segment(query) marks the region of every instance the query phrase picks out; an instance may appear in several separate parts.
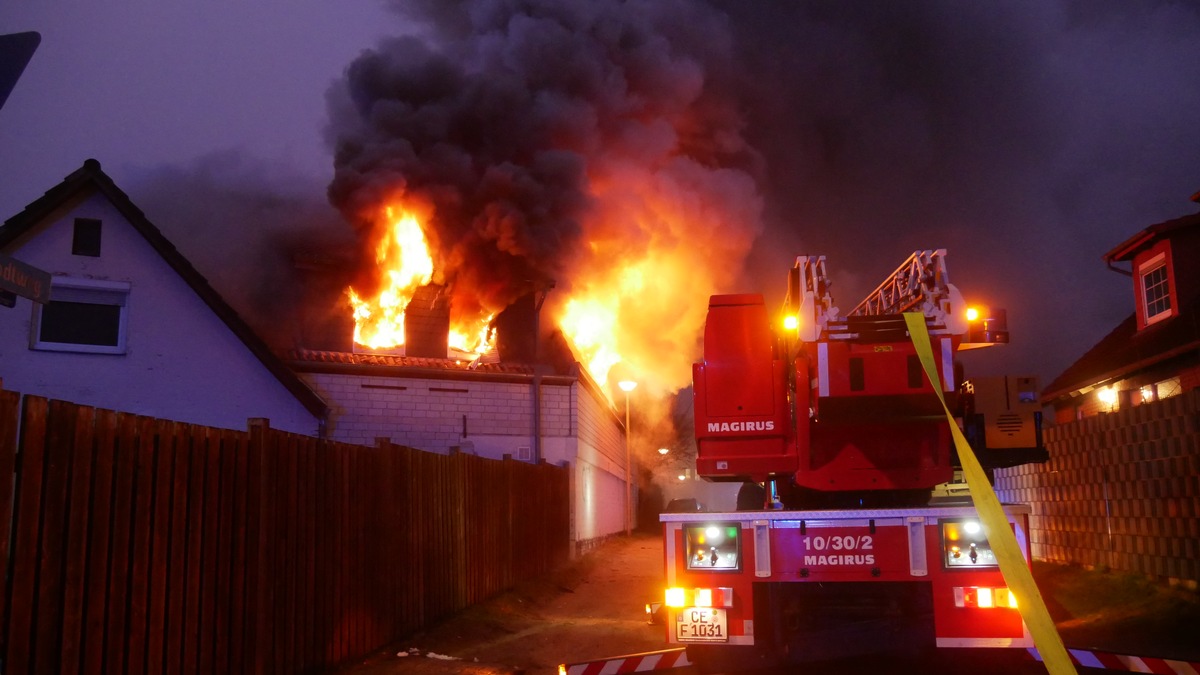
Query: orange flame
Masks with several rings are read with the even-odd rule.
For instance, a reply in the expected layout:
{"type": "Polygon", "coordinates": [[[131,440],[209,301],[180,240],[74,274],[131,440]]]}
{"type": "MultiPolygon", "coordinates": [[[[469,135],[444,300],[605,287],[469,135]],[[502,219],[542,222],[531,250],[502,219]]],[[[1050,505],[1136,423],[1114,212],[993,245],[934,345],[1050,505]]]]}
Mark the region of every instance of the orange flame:
{"type": "MultiPolygon", "coordinates": [[[[365,299],[351,287],[346,289],[355,322],[354,342],[372,349],[384,349],[404,345],[404,325],[405,311],[417,290],[433,279],[434,267],[421,218],[415,211],[387,206],[385,212],[389,226],[376,245],[375,259],[385,282],[373,299],[365,299]]],[[[488,350],[489,325],[493,315],[458,320],[450,332],[448,346],[469,353],[482,354],[488,350]]]]}
{"type": "Polygon", "coordinates": [[[622,360],[616,348],[617,340],[619,299],[613,296],[584,295],[568,300],[565,304],[560,324],[561,328],[574,347],[577,357],[597,383],[603,387],[606,383],[609,370],[622,360]]]}
{"type": "Polygon", "coordinates": [[[758,226],[760,209],[751,180],[728,172],[711,172],[687,162],[670,164],[653,173],[625,165],[592,181],[596,207],[585,226],[590,240],[570,267],[571,273],[556,318],[581,364],[601,387],[609,390],[615,379],[638,381],[640,391],[655,396],[676,391],[691,382],[691,364],[698,355],[709,295],[732,287],[758,226]]]}
{"type": "Polygon", "coordinates": [[[488,351],[491,346],[490,324],[495,315],[491,314],[473,321],[460,319],[460,326],[452,327],[449,333],[449,346],[463,352],[481,355],[488,351]]]}
{"type": "Polygon", "coordinates": [[[387,219],[391,224],[376,246],[376,262],[384,271],[385,282],[374,299],[364,300],[352,287],[347,290],[355,321],[354,342],[375,349],[399,346],[404,343],[404,311],[417,289],[430,282],[433,272],[433,263],[423,230],[416,214],[408,211],[401,211],[398,216],[390,205],[385,211],[387,219]]]}

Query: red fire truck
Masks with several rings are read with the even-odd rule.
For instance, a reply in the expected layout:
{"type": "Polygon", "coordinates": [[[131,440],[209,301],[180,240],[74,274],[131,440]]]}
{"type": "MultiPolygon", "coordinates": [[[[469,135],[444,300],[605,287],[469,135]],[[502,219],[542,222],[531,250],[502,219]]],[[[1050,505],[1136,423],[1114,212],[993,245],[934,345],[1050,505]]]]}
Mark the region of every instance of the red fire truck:
{"type": "MultiPolygon", "coordinates": [[[[783,315],[789,323],[775,330],[761,295],[713,295],[705,327],[703,360],[693,366],[697,473],[709,480],[743,482],[736,512],[663,514],[666,572],[665,621],[670,644],[686,645],[689,659],[706,671],[837,659],[871,652],[946,647],[1028,647],[1033,645],[970,501],[953,488],[957,462],[946,413],[924,370],[901,315],[915,311],[924,314],[945,398],[985,468],[1045,460],[1034,377],[964,381],[955,356],[964,349],[1008,342],[1003,311],[969,315],[961,294],[948,280],[945,250],[917,251],[855,309],[844,315],[832,304],[823,256],[800,257],[791,271],[783,315]]],[[[1004,512],[1028,561],[1028,507],[1007,505],[1004,512]]]]}

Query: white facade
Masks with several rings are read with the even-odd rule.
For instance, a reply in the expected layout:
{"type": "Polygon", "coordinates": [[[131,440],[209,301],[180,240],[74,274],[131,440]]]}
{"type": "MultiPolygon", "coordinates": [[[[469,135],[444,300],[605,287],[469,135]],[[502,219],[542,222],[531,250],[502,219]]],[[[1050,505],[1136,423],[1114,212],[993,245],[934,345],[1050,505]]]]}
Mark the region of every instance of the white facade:
{"type": "MultiPolygon", "coordinates": [[[[532,375],[499,377],[455,371],[444,378],[388,376],[389,367],[364,372],[310,371],[302,361],[292,364],[332,408],[326,433],[330,439],[371,446],[380,438],[418,449],[440,453],[458,451],[498,460],[505,455],[528,462],[536,458],[532,375]]],[[[541,382],[541,459],[550,464],[571,466],[573,501],[572,540],[581,547],[606,536],[624,532],[625,474],[625,437],[621,419],[599,391],[574,377],[548,376],[541,382]]],[[[631,495],[635,505],[638,495],[635,475],[631,495]]]]}
{"type": "Polygon", "coordinates": [[[268,417],[273,428],[311,435],[318,433],[319,419],[281,382],[128,220],[104,193],[89,189],[90,196],[56,209],[4,248],[4,254],[52,274],[54,293],[59,296],[68,286],[85,293],[97,289],[124,297],[124,344],[102,353],[37,347],[31,339],[37,325],[37,309],[31,300],[19,297],[14,308],[0,308],[0,375],[5,389],[83,404],[215,427],[245,429],[248,417],[268,417]],[[72,254],[77,217],[100,221],[100,256],[72,254]]]}

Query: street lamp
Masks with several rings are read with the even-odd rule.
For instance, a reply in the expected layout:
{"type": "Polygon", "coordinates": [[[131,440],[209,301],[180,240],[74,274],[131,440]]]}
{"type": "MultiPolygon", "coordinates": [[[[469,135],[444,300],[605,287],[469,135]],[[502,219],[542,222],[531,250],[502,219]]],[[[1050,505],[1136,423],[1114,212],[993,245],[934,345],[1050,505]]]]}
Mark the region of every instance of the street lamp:
{"type": "Polygon", "coordinates": [[[637,381],[623,380],[618,382],[618,386],[625,394],[625,415],[626,459],[625,476],[626,488],[625,511],[625,533],[628,537],[631,533],[631,462],[630,439],[630,407],[629,402],[630,394],[637,386],[637,381]]]}
{"type": "Polygon", "coordinates": [[[658,453],[665,456],[669,453],[669,449],[665,447],[661,447],[658,449],[658,453]]]}

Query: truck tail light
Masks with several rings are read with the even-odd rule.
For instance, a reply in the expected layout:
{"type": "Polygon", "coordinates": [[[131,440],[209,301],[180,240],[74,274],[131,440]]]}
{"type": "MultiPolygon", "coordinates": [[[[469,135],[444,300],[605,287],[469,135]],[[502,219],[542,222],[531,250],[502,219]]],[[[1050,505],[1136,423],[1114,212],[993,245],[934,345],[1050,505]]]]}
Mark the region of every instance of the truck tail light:
{"type": "Polygon", "coordinates": [[[666,590],[664,601],[668,607],[679,608],[687,606],[686,599],[686,592],[684,588],[673,587],[666,590]]]}
{"type": "Polygon", "coordinates": [[[733,607],[733,589],[729,587],[707,588],[696,588],[688,589],[676,587],[666,589],[664,604],[671,608],[694,607],[708,607],[729,608],[733,607]]]}
{"type": "Polygon", "coordinates": [[[997,607],[1018,608],[1017,599],[1010,589],[1003,587],[996,588],[986,587],[954,587],[955,606],[962,608],[993,608],[997,607]]]}

